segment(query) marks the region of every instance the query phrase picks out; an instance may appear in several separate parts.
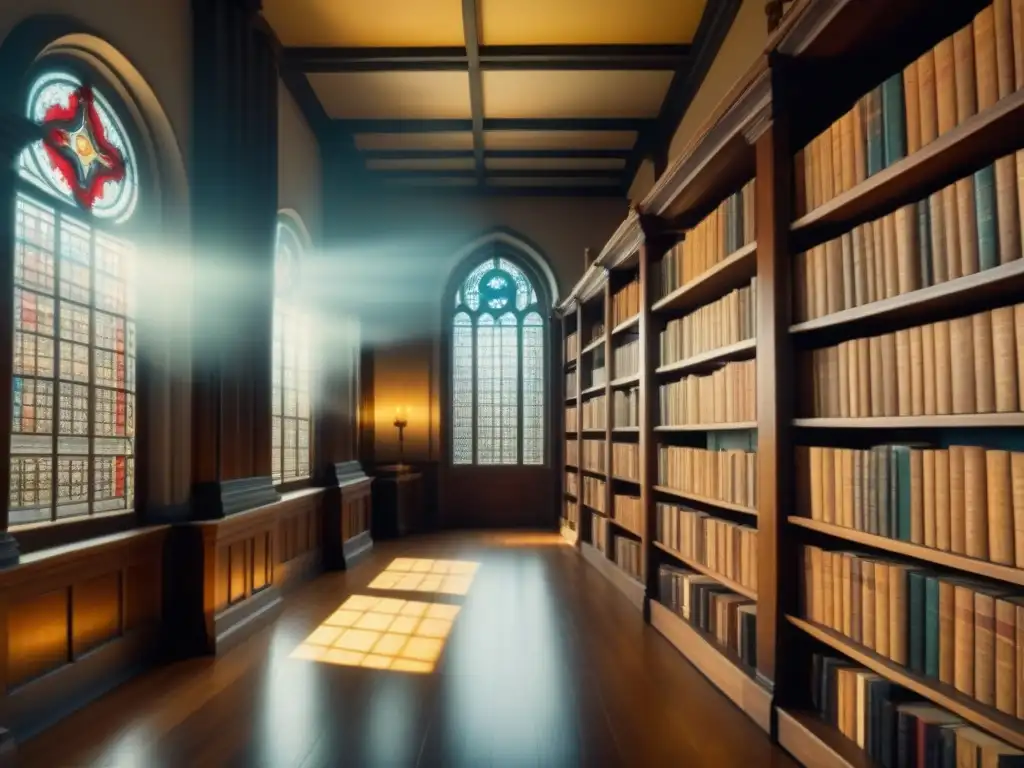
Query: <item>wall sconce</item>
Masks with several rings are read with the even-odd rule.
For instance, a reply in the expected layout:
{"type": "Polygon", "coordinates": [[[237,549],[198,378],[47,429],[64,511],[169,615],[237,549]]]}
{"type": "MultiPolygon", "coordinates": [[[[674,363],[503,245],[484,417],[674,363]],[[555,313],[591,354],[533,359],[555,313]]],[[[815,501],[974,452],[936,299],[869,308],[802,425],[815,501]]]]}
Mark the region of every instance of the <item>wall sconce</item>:
{"type": "Polygon", "coordinates": [[[408,424],[407,411],[405,407],[401,406],[396,409],[395,418],[393,424],[398,429],[399,451],[399,467],[404,467],[404,430],[408,424]]]}

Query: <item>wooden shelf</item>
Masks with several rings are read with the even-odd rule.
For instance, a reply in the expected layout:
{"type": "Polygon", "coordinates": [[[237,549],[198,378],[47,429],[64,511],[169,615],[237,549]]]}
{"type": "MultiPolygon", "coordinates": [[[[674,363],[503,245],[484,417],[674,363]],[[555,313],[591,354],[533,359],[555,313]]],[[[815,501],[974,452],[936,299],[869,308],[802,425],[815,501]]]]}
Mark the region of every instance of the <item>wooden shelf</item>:
{"type": "Polygon", "coordinates": [[[586,354],[595,350],[604,345],[606,340],[606,336],[602,335],[602,336],[594,340],[584,347],[581,351],[581,355],[586,354]]]}
{"type": "Polygon", "coordinates": [[[653,427],[655,432],[683,432],[706,431],[723,431],[746,430],[757,429],[757,421],[747,422],[719,423],[690,425],[662,426],[653,427]]]}
{"type": "Polygon", "coordinates": [[[599,428],[583,428],[580,433],[582,434],[595,435],[595,434],[606,435],[607,429],[603,427],[599,428]]]}
{"type": "Polygon", "coordinates": [[[653,541],[654,546],[660,550],[668,554],[688,567],[714,579],[735,593],[756,601],[757,597],[756,592],[726,577],[704,565],[683,555],[675,550],[658,541],[653,541]]]}
{"type": "Polygon", "coordinates": [[[756,339],[749,339],[734,344],[694,356],[681,361],[664,365],[657,368],[655,373],[660,375],[672,373],[687,373],[714,366],[720,363],[750,359],[754,357],[756,352],[756,339]]]}
{"type": "Polygon", "coordinates": [[[565,368],[570,369],[575,368],[577,364],[577,360],[574,358],[564,363],[565,368]]]}
{"type": "Polygon", "coordinates": [[[613,336],[620,333],[630,330],[634,326],[639,324],[640,315],[637,314],[614,327],[611,332],[613,336]]]}
{"type": "Polygon", "coordinates": [[[848,541],[854,542],[937,565],[975,575],[1024,587],[1024,569],[989,562],[966,556],[889,538],[799,516],[790,516],[787,521],[794,525],[848,541]]]}
{"type": "Polygon", "coordinates": [[[657,601],[650,600],[650,624],[671,643],[681,654],[767,733],[770,729],[772,697],[770,693],[759,685],[746,671],[735,654],[713,642],[697,629],[657,601]]]}
{"type": "Polygon", "coordinates": [[[615,433],[628,434],[638,434],[641,429],[637,426],[625,426],[621,427],[613,427],[612,431],[615,433]]]}
{"type": "Polygon", "coordinates": [[[624,387],[639,383],[641,377],[639,373],[637,373],[612,380],[609,385],[612,389],[624,387]]]}
{"type": "Polygon", "coordinates": [[[778,743],[804,765],[820,768],[877,768],[877,764],[851,740],[842,735],[839,731],[810,712],[789,711],[777,708],[778,743]]]}
{"type": "Polygon", "coordinates": [[[577,396],[567,396],[565,400],[566,405],[567,404],[572,404],[576,402],[577,400],[577,396]]]}
{"type": "Polygon", "coordinates": [[[669,311],[676,312],[685,312],[708,303],[743,285],[756,273],[756,243],[751,243],[736,251],[725,259],[687,284],[675,289],[652,305],[652,311],[657,313],[669,311]]]}
{"type": "Polygon", "coordinates": [[[637,610],[643,611],[646,591],[645,586],[624,572],[617,564],[610,560],[596,548],[586,542],[581,542],[580,551],[584,559],[616,586],[637,610]]]}
{"type": "Polygon", "coordinates": [[[606,471],[600,470],[596,470],[586,467],[582,467],[582,472],[589,475],[597,477],[601,479],[606,479],[607,475],[606,471]]]}
{"type": "Polygon", "coordinates": [[[888,417],[850,418],[799,418],[793,420],[794,426],[809,428],[880,429],[993,428],[1017,428],[1024,427],[1024,413],[1005,413],[888,417]]]}
{"type": "Polygon", "coordinates": [[[639,485],[640,483],[639,479],[634,479],[616,475],[612,475],[609,479],[615,480],[621,482],[629,483],[639,485]]]}
{"type": "Polygon", "coordinates": [[[584,502],[580,500],[579,504],[583,507],[588,511],[593,513],[599,516],[607,519],[607,514],[596,509],[584,502]]]}
{"type": "Polygon", "coordinates": [[[1024,748],[1024,731],[1019,720],[962,694],[953,687],[917,674],[857,644],[824,626],[789,615],[788,620],[795,626],[811,636],[878,674],[950,711],[1018,748],[1024,748]]]}
{"type": "Polygon", "coordinates": [[[705,497],[680,491],[667,486],[655,485],[653,489],[654,491],[675,497],[684,500],[701,503],[709,506],[713,506],[756,517],[758,511],[754,508],[745,506],[726,501],[705,497]]]}
{"type": "Polygon", "coordinates": [[[876,218],[905,204],[919,200],[959,178],[1020,147],[1020,126],[1024,119],[1024,90],[1018,90],[982,112],[975,115],[914,153],[873,175],[863,182],[793,222],[791,230],[798,240],[798,250],[803,250],[838,231],[858,223],[876,218]]]}
{"type": "Polygon", "coordinates": [[[597,394],[605,394],[607,387],[607,383],[593,386],[580,390],[580,397],[586,397],[597,394]]]}
{"type": "Polygon", "coordinates": [[[578,531],[572,528],[563,520],[560,529],[561,536],[564,538],[567,543],[575,547],[578,543],[579,537],[578,531]]]}
{"type": "Polygon", "coordinates": [[[804,334],[849,325],[852,332],[864,327],[913,320],[915,324],[922,324],[953,314],[961,314],[976,307],[992,306],[995,301],[1021,295],[1024,290],[1024,258],[1000,266],[914,291],[796,324],[789,327],[792,334],[804,334]]]}
{"type": "Polygon", "coordinates": [[[613,517],[608,518],[609,523],[642,541],[644,540],[643,534],[630,527],[625,525],[613,517]]]}

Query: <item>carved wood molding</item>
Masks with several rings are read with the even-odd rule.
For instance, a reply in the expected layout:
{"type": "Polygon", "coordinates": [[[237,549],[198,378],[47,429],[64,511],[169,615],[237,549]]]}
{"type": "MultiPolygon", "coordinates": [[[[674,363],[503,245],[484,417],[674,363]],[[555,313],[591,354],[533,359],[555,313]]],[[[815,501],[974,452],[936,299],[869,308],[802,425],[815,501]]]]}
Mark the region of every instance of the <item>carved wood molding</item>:
{"type": "Polygon", "coordinates": [[[648,214],[660,217],[670,208],[673,202],[726,146],[732,140],[738,136],[745,136],[745,131],[755,123],[762,120],[766,109],[770,114],[771,104],[771,78],[766,58],[762,57],[729,97],[723,101],[720,116],[711,116],[714,122],[692,143],[689,151],[680,155],[658,182],[641,204],[641,209],[648,214]]]}
{"type": "Polygon", "coordinates": [[[837,14],[843,10],[851,0],[801,0],[788,11],[782,23],[769,40],[768,49],[783,54],[793,56],[799,55],[809,47],[828,26],[837,14]]]}

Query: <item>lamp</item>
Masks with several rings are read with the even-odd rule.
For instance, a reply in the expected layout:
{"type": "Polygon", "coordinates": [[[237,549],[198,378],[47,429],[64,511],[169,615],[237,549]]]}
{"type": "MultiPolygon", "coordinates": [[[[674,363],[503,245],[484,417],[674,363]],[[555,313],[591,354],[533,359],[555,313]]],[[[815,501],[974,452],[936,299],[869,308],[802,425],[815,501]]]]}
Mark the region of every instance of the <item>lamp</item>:
{"type": "Polygon", "coordinates": [[[399,468],[404,467],[404,429],[408,426],[407,412],[404,406],[396,408],[395,418],[393,424],[398,429],[399,451],[399,468]]]}

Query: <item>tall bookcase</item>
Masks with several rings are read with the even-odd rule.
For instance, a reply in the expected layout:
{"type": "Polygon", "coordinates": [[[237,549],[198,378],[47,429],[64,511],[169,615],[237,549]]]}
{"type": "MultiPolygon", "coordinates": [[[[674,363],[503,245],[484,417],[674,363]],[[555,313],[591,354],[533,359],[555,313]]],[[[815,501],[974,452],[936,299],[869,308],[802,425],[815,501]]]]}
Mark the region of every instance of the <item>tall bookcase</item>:
{"type": "Polygon", "coordinates": [[[949,749],[1024,760],[1024,130],[1024,1],[806,0],[794,4],[760,60],[723,101],[695,139],[618,229],[562,307],[567,328],[580,333],[579,405],[604,397],[602,429],[588,434],[580,413],[579,439],[593,439],[604,464],[580,466],[580,551],[643,609],[644,617],[743,710],[806,765],[829,766],[889,765],[908,759],[909,737],[881,731],[892,718],[921,737],[932,758],[949,749]],[[602,480],[603,515],[595,516],[581,497],[586,476],[602,480]],[[616,314],[616,295],[635,281],[638,313],[616,314]],[[626,342],[636,342],[635,368],[616,370],[626,342]],[[617,539],[639,543],[638,562],[625,563],[617,539]],[[628,426],[616,423],[628,401],[636,410],[628,426]],[[605,364],[606,378],[589,380],[596,358],[605,364]],[[587,336],[595,318],[603,318],[602,334],[587,336]],[[594,546],[593,521],[608,533],[594,546]]]}

